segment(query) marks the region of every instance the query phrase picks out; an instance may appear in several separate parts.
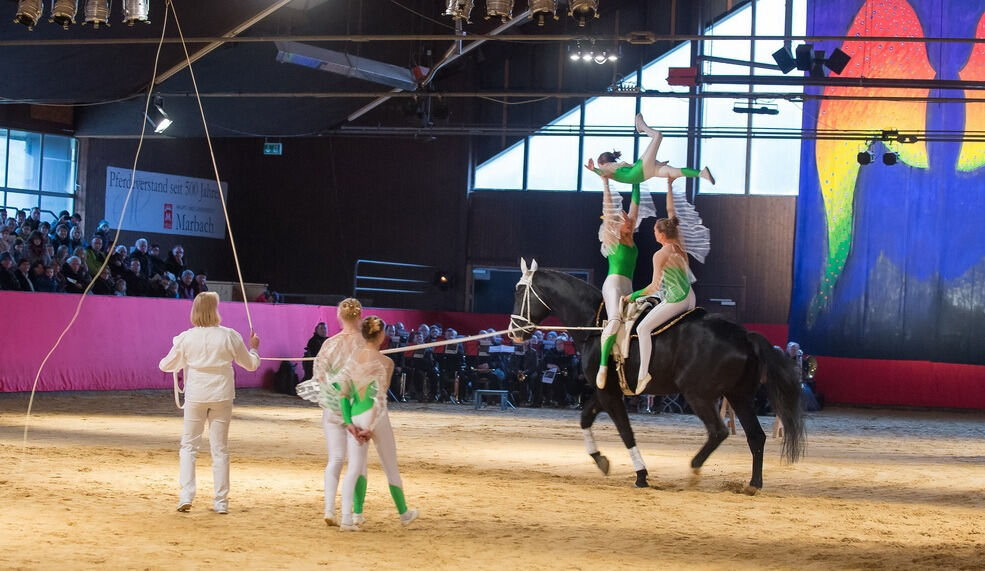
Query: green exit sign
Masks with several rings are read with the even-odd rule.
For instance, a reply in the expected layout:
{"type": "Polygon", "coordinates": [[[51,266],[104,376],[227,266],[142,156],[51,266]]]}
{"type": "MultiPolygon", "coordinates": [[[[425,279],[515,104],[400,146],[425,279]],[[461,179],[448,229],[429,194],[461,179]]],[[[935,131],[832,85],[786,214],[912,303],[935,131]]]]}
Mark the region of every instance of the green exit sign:
{"type": "Polygon", "coordinates": [[[265,142],[263,148],[263,155],[275,155],[277,156],[282,155],[282,143],[278,142],[265,142]]]}

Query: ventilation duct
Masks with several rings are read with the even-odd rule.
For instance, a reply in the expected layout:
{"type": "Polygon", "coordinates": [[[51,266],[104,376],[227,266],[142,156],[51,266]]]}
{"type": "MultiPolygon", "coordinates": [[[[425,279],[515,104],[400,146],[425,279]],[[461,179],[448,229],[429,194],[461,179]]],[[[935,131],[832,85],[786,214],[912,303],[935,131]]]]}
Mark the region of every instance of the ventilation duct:
{"type": "Polygon", "coordinates": [[[275,59],[282,63],[289,63],[342,75],[409,91],[417,90],[417,82],[410,70],[405,68],[345,53],[294,42],[276,42],[278,53],[275,59]]]}

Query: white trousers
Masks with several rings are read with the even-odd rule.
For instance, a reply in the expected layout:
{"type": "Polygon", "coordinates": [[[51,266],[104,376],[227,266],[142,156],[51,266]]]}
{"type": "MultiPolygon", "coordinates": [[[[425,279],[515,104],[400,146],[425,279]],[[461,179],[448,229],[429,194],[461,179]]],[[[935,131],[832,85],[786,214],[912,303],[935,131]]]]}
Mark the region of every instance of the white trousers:
{"type": "Polygon", "coordinates": [[[209,439],[213,469],[214,491],[214,507],[218,509],[227,507],[229,487],[229,459],[227,445],[229,427],[233,404],[233,400],[208,403],[186,402],[184,406],[184,430],[179,451],[179,475],[180,493],[179,502],[190,503],[195,499],[196,489],[195,464],[206,422],[209,421],[209,439]]]}
{"type": "Polygon", "coordinates": [[[323,410],[323,425],[328,458],[324,473],[324,512],[326,517],[334,517],[336,498],[341,471],[346,457],[347,445],[347,433],[343,426],[331,420],[328,410],[323,410]]]}
{"type": "Polygon", "coordinates": [[[684,300],[674,303],[663,301],[656,305],[643,320],[636,324],[640,350],[640,363],[638,379],[643,379],[648,373],[653,344],[653,339],[650,337],[655,328],[676,316],[694,308],[696,303],[693,287],[684,300]]]}
{"type": "MultiPolygon", "coordinates": [[[[603,283],[602,289],[603,299],[608,317],[608,321],[601,334],[601,347],[604,352],[606,339],[617,333],[622,322],[621,307],[621,298],[632,293],[632,281],[627,277],[617,274],[609,274],[603,283]]],[[[607,364],[609,355],[602,355],[602,362],[607,364]]]]}
{"type": "MultiPolygon", "coordinates": [[[[353,500],[358,479],[360,475],[365,475],[367,471],[368,455],[368,443],[361,443],[347,432],[348,465],[342,491],[342,524],[352,524],[353,500]]],[[[374,443],[383,469],[390,486],[402,488],[402,480],[400,476],[398,467],[394,433],[387,413],[383,411],[383,415],[376,424],[373,430],[371,439],[374,443]]],[[[354,417],[353,422],[358,425],[358,417],[354,417]]]]}

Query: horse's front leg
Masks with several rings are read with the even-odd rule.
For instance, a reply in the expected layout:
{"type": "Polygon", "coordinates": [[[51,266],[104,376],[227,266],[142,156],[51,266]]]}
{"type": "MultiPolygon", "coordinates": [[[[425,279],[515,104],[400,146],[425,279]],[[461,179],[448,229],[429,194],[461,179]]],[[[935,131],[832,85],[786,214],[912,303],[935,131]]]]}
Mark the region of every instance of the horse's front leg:
{"type": "Polygon", "coordinates": [[[602,410],[597,397],[594,393],[593,395],[584,405],[581,417],[581,426],[583,433],[587,453],[592,457],[598,467],[604,475],[608,475],[610,466],[608,459],[599,452],[592,430],[592,426],[598,415],[602,410]]]}
{"type": "Polygon", "coordinates": [[[648,487],[647,478],[648,472],[636,444],[635,438],[629,420],[628,414],[623,397],[616,383],[608,383],[606,389],[596,391],[596,397],[603,408],[613,421],[631,457],[637,477],[635,484],[638,488],[648,487]]]}

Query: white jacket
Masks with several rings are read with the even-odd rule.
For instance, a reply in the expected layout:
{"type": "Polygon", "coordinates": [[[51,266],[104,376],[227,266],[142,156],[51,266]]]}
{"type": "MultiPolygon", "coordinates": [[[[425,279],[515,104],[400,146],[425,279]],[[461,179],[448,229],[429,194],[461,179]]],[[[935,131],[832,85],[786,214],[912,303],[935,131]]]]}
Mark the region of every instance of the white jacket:
{"type": "Polygon", "coordinates": [[[180,334],[173,339],[173,347],[166,357],[161,360],[159,367],[163,372],[173,372],[186,368],[186,376],[184,380],[186,401],[203,403],[233,400],[235,396],[234,374],[232,363],[235,362],[248,371],[255,371],[260,366],[260,359],[255,350],[248,350],[241,336],[235,330],[221,326],[212,327],[194,327],[180,334]]]}

